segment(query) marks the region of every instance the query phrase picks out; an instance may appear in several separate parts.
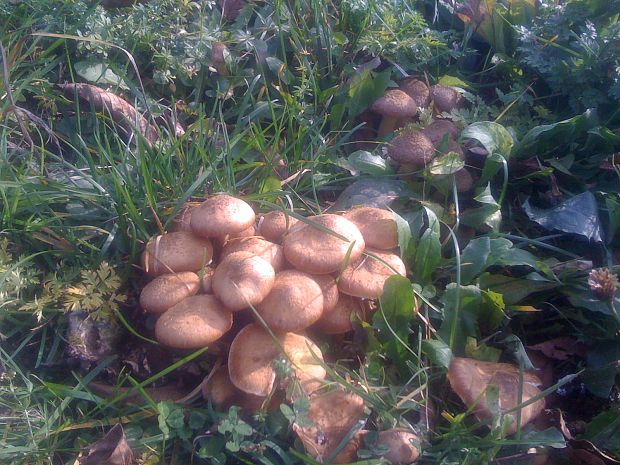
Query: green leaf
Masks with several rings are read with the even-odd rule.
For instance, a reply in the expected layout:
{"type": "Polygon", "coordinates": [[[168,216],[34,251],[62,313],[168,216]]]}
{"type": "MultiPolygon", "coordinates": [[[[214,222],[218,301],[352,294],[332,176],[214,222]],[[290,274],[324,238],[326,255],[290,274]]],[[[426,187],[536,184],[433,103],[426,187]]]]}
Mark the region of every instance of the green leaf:
{"type": "Polygon", "coordinates": [[[429,359],[433,363],[446,369],[448,369],[452,358],[452,352],[447,344],[440,340],[433,339],[423,340],[421,346],[423,352],[429,359]]]}
{"type": "Polygon", "coordinates": [[[478,284],[482,290],[489,290],[502,295],[505,305],[514,305],[520,302],[528,296],[533,293],[552,289],[558,287],[557,283],[542,279],[538,280],[533,280],[488,273],[482,273],[478,279],[478,284]]]}
{"type": "Polygon", "coordinates": [[[529,429],[523,432],[521,439],[530,446],[545,446],[557,449],[566,448],[566,441],[561,431],[556,428],[552,427],[542,431],[538,431],[534,429],[529,429]]]}
{"type": "Polygon", "coordinates": [[[353,175],[361,174],[378,175],[382,175],[393,174],[393,170],[387,160],[380,156],[367,151],[360,150],[355,152],[354,152],[349,156],[347,160],[350,167],[349,169],[353,175]]]}
{"type": "Polygon", "coordinates": [[[435,232],[428,228],[423,234],[417,246],[414,262],[414,268],[413,272],[417,282],[424,283],[430,282],[432,274],[436,269],[441,260],[441,246],[439,233],[435,232]]]}
{"type": "Polygon", "coordinates": [[[524,370],[536,370],[529,358],[525,350],[525,348],[521,340],[515,335],[510,334],[500,342],[505,344],[508,350],[511,352],[518,362],[520,366],[522,366],[524,370]]]}
{"type": "Polygon", "coordinates": [[[461,214],[461,222],[466,225],[476,229],[483,225],[487,225],[494,230],[498,230],[500,226],[502,217],[499,205],[491,193],[490,183],[473,199],[484,205],[481,207],[464,210],[461,214]]]}
{"type": "Polygon", "coordinates": [[[511,153],[514,142],[510,133],[500,124],[493,122],[486,121],[484,122],[477,122],[470,125],[463,130],[461,134],[461,139],[473,139],[478,141],[487,151],[489,155],[495,154],[499,154],[508,159],[511,153]]]}
{"type": "Polygon", "coordinates": [[[598,447],[616,454],[620,453],[620,434],[617,433],[620,431],[620,407],[616,406],[596,416],[590,423],[586,425],[586,430],[582,438],[592,442],[598,447]]]}
{"type": "Polygon", "coordinates": [[[588,239],[598,242],[602,241],[602,235],[596,199],[590,191],[586,191],[572,197],[553,208],[549,209],[540,209],[531,205],[527,199],[522,206],[524,210],[530,219],[540,225],[549,230],[557,230],[565,232],[584,236],[588,239]]]}
{"type": "Polygon", "coordinates": [[[617,363],[620,358],[620,341],[615,340],[613,341],[605,341],[597,343],[592,349],[588,351],[587,362],[587,370],[582,374],[582,378],[588,390],[598,397],[607,398],[615,382],[617,363]]]}
{"type": "Polygon", "coordinates": [[[487,345],[483,343],[478,343],[475,338],[468,337],[466,341],[465,349],[465,353],[467,356],[481,361],[498,362],[501,355],[502,351],[496,348],[487,345]]]}
{"type": "Polygon", "coordinates": [[[486,291],[482,291],[482,303],[480,319],[480,324],[481,328],[484,333],[490,333],[498,328],[505,319],[506,318],[505,311],[505,304],[502,294],[491,291],[486,291]]]}
{"type": "Polygon", "coordinates": [[[367,206],[381,208],[387,208],[393,201],[402,196],[409,195],[410,192],[405,183],[396,179],[377,177],[363,177],[348,186],[340,195],[336,201],[333,208],[336,210],[347,210],[355,206],[367,206]]]}
{"type": "Polygon", "coordinates": [[[129,87],[122,78],[115,73],[107,64],[104,63],[81,61],[74,64],[74,68],[77,74],[84,79],[92,83],[107,85],[115,85],[125,90],[129,90],[129,87]]]}
{"type": "Polygon", "coordinates": [[[446,154],[438,157],[434,159],[432,164],[430,168],[430,173],[434,175],[444,175],[453,174],[461,170],[465,166],[464,162],[459,155],[455,152],[449,152],[446,154]]]}
{"type": "Polygon", "coordinates": [[[443,306],[444,319],[438,333],[442,339],[446,341],[451,341],[451,350],[456,355],[463,355],[467,337],[472,337],[476,338],[479,336],[478,325],[478,319],[482,298],[480,290],[477,286],[461,286],[458,288],[456,283],[449,283],[441,299],[443,306]],[[454,340],[451,339],[454,331],[454,340]]]}
{"type": "Polygon", "coordinates": [[[466,82],[459,78],[455,76],[448,75],[444,75],[439,78],[438,83],[440,85],[454,87],[458,87],[466,90],[471,89],[471,86],[466,82]]]}

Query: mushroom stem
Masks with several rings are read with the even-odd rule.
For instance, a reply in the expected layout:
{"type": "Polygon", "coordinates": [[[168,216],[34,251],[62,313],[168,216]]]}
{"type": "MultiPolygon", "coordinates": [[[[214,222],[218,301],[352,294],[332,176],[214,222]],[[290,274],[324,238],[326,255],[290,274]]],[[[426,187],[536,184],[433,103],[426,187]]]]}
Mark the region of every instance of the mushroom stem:
{"type": "Polygon", "coordinates": [[[378,137],[381,138],[394,131],[398,118],[391,116],[384,116],[382,120],[378,129],[378,137]]]}

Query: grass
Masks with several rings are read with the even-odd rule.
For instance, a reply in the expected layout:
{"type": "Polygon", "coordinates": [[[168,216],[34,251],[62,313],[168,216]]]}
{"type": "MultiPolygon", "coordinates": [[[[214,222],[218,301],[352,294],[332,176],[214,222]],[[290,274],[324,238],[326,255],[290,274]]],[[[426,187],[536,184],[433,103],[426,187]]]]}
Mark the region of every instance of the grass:
{"type": "MultiPolygon", "coordinates": [[[[363,110],[406,71],[434,83],[447,76],[468,81],[470,106],[452,115],[463,127],[479,120],[495,120],[510,129],[515,142],[538,123],[559,121],[567,115],[533,71],[521,62],[516,51],[503,62],[490,61],[491,50],[441,4],[408,1],[326,2],[311,0],[255,2],[232,23],[223,19],[215,2],[156,0],[116,12],[79,0],[30,0],[0,6],[0,42],[5,50],[0,92],[0,202],[2,206],[0,252],[0,462],[8,464],[71,464],[114,423],[122,423],[139,464],[180,463],[235,463],[288,464],[314,463],[293,436],[287,411],[260,412],[253,418],[238,419],[236,411],[219,412],[200,400],[187,405],[155,401],[146,389],[176,382],[198,383],[219,358],[209,350],[158,358],[148,325],[136,304],[143,283],[137,261],[147,239],[165,230],[184,203],[221,191],[240,195],[266,211],[275,205],[306,215],[323,212],[349,184],[369,172],[393,181],[395,174],[376,167],[350,171],[343,168],[356,148],[354,138],[363,125],[363,110]],[[85,81],[82,64],[108,66],[115,78],[102,85],[122,94],[158,125],[159,140],[152,145],[138,135],[123,139],[106,113],[67,99],[53,84],[85,81]],[[123,334],[126,352],[73,345],[71,329],[86,313],[99,335],[123,334]],[[221,41],[230,49],[227,77],[209,70],[212,46],[221,41]],[[105,400],[87,387],[94,379],[133,389],[105,400]],[[123,403],[123,397],[137,392],[145,399],[142,405],[123,403]],[[179,119],[185,126],[184,134],[176,135],[170,122],[179,119]],[[146,369],[135,365],[144,359],[154,364],[146,369]],[[75,293],[83,288],[91,301],[75,293]]],[[[401,425],[424,435],[422,464],[523,463],[527,448],[563,444],[561,433],[523,428],[518,439],[504,436],[500,422],[484,430],[449,392],[440,351],[464,355],[466,337],[512,361],[524,355],[504,341],[511,334],[526,344],[565,334],[609,346],[617,343],[612,315],[586,308],[590,298],[582,271],[570,268],[567,275],[554,274],[550,268],[567,257],[588,259],[601,266],[600,254],[610,257],[618,246],[613,230],[598,250],[564,235],[549,235],[526,219],[518,206],[525,196],[537,197],[550,168],[566,193],[576,193],[595,177],[557,160],[537,159],[541,167],[522,179],[512,173],[516,163],[501,157],[486,200],[477,202],[424,176],[409,184],[410,194],[401,196],[394,208],[404,217],[401,250],[412,270],[411,281],[393,290],[398,299],[381,302],[381,311],[342,343],[323,339],[321,349],[338,347],[339,359],[325,365],[332,381],[357,391],[367,401],[367,424],[379,430],[401,425]],[[516,247],[503,250],[505,261],[481,264],[480,276],[461,287],[465,245],[459,234],[469,226],[478,238],[511,239],[516,247]],[[489,232],[487,215],[474,227],[463,224],[463,212],[476,206],[496,214],[494,204],[502,207],[502,229],[489,232]],[[557,287],[511,302],[509,291],[555,280],[557,287]],[[482,286],[481,278],[512,277],[514,289],[482,286]],[[419,316],[412,319],[399,291],[421,302],[419,316]],[[527,273],[515,256],[517,249],[538,261],[527,273]],[[445,291],[450,283],[458,283],[453,294],[445,291]],[[537,308],[537,313],[523,311],[519,306],[537,308]]],[[[580,150],[604,155],[618,148],[618,128],[612,111],[588,134],[568,148],[579,163],[580,150]]],[[[596,189],[604,228],[617,227],[618,187],[596,189]]],[[[564,374],[583,372],[609,378],[610,358],[559,363],[564,374]]],[[[288,408],[301,419],[307,407],[302,399],[288,408]]],[[[594,411],[617,408],[617,402],[602,402],[594,411]]],[[[368,450],[359,459],[380,463],[368,450]]],[[[466,353],[483,359],[488,353],[466,353]]]]}

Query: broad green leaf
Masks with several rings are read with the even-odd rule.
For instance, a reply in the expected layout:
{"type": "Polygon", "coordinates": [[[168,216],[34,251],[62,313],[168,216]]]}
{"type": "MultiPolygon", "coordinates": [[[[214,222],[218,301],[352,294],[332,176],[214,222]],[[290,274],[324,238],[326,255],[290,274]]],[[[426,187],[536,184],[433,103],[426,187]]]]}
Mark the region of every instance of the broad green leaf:
{"type": "Polygon", "coordinates": [[[439,234],[428,229],[423,234],[417,246],[414,262],[414,269],[413,271],[416,281],[423,283],[429,282],[433,272],[434,272],[441,260],[441,246],[439,234]]]}
{"type": "Polygon", "coordinates": [[[452,352],[446,343],[440,340],[433,339],[423,340],[421,345],[423,353],[428,357],[431,362],[448,370],[452,357],[452,352]]]}
{"type": "Polygon", "coordinates": [[[596,199],[591,192],[586,191],[568,199],[555,207],[548,209],[540,209],[531,205],[528,199],[523,205],[523,209],[531,220],[549,230],[558,230],[563,232],[581,235],[596,242],[602,242],[602,234],[596,199]]]}
{"type": "Polygon", "coordinates": [[[81,61],[74,64],[74,68],[77,74],[84,79],[92,83],[108,85],[115,85],[125,90],[129,90],[129,87],[122,78],[115,73],[106,63],[96,63],[85,61],[81,61]]]}
{"type": "Polygon", "coordinates": [[[539,292],[552,289],[558,286],[558,283],[547,281],[540,281],[517,278],[496,274],[484,273],[478,277],[478,283],[481,289],[485,290],[489,290],[502,295],[505,305],[514,305],[520,302],[532,293],[539,292]]]}
{"type": "Polygon", "coordinates": [[[483,343],[478,343],[476,339],[469,336],[466,341],[465,349],[465,353],[467,357],[473,358],[477,360],[493,362],[498,362],[500,357],[502,353],[499,349],[489,346],[483,343]]]}
{"type": "Polygon", "coordinates": [[[615,382],[617,363],[620,358],[620,341],[614,340],[612,341],[605,341],[597,343],[592,349],[588,351],[587,360],[587,369],[581,376],[588,390],[598,397],[607,398],[615,382]]]}
{"type": "Polygon", "coordinates": [[[365,206],[381,208],[388,208],[393,201],[402,196],[408,195],[415,196],[408,188],[404,182],[392,178],[374,177],[363,177],[346,187],[336,201],[333,208],[336,210],[347,210],[355,206],[365,206]]]}
{"type": "Polygon", "coordinates": [[[482,290],[482,300],[483,304],[481,308],[480,323],[480,327],[484,333],[490,333],[496,330],[505,319],[506,318],[505,311],[505,305],[502,294],[487,290],[482,290]]]}
{"type": "Polygon", "coordinates": [[[347,159],[348,163],[352,169],[352,174],[355,175],[359,174],[382,175],[393,174],[393,170],[387,160],[380,156],[367,151],[360,150],[352,153],[347,159]]]}
{"type": "Polygon", "coordinates": [[[523,432],[521,439],[531,446],[542,446],[551,447],[557,449],[566,448],[566,440],[561,431],[556,428],[552,427],[538,432],[536,429],[529,429],[523,432]]]}
{"type": "Polygon", "coordinates": [[[459,78],[455,76],[448,75],[444,75],[439,78],[438,83],[440,85],[453,87],[457,87],[468,90],[472,87],[466,82],[459,78]]]}
{"type": "Polygon", "coordinates": [[[446,175],[453,174],[460,170],[465,166],[464,162],[459,155],[455,152],[450,152],[434,159],[432,164],[430,168],[430,173],[433,175],[446,175]]]}
{"type": "Polygon", "coordinates": [[[600,448],[616,454],[620,453],[620,434],[617,433],[620,431],[620,407],[617,406],[597,415],[591,422],[586,425],[586,429],[583,438],[591,441],[600,448]]]}
{"type": "Polygon", "coordinates": [[[489,155],[495,154],[499,154],[506,158],[510,157],[514,142],[510,133],[501,125],[494,122],[485,121],[483,122],[477,122],[470,125],[463,130],[461,134],[461,139],[473,139],[478,141],[487,151],[489,155]]]}
{"type": "Polygon", "coordinates": [[[607,230],[606,242],[610,244],[619,229],[620,231],[620,197],[617,195],[613,196],[609,195],[605,197],[605,205],[608,213],[609,223],[607,230]]]}
{"type": "Polygon", "coordinates": [[[498,230],[500,226],[502,217],[499,205],[491,193],[490,183],[473,199],[484,205],[483,206],[464,210],[461,214],[461,222],[466,225],[476,229],[483,225],[487,225],[494,230],[498,230]]]}
{"type": "Polygon", "coordinates": [[[461,286],[458,288],[456,283],[449,283],[441,299],[443,306],[444,319],[439,331],[440,337],[445,341],[451,341],[450,347],[453,353],[458,356],[463,355],[467,337],[472,337],[477,338],[479,335],[477,319],[478,319],[482,299],[480,289],[476,286],[461,286]]]}

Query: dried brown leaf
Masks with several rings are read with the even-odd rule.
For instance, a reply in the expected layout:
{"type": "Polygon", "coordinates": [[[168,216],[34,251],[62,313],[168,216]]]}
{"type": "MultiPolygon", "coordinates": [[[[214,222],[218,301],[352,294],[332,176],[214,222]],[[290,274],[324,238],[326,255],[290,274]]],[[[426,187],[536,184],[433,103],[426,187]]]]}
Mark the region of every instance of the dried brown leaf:
{"type": "Polygon", "coordinates": [[[579,342],[572,338],[566,336],[556,338],[534,345],[528,346],[528,349],[539,351],[549,358],[562,361],[570,359],[572,357],[584,358],[586,356],[586,352],[584,344],[579,342]]]}
{"type": "Polygon", "coordinates": [[[79,459],[81,465],[130,465],[133,461],[133,453],[127,441],[121,424],[115,424],[103,438],[89,446],[89,452],[87,456],[79,459]]]}

